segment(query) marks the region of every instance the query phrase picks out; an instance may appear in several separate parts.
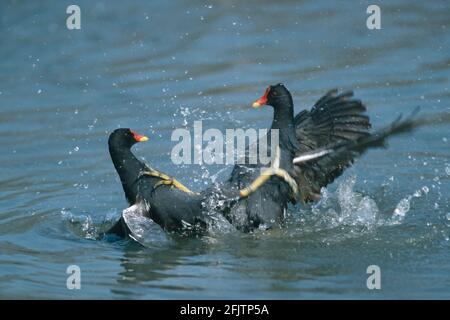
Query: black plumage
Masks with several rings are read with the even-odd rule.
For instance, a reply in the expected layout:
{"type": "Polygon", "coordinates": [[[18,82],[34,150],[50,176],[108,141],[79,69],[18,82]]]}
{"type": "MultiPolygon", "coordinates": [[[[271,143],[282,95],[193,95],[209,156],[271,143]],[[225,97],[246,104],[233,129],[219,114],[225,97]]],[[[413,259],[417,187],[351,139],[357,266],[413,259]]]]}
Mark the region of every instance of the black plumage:
{"type": "MultiPolygon", "coordinates": [[[[260,227],[269,228],[276,224],[286,208],[291,193],[288,184],[282,183],[280,178],[272,177],[266,182],[247,196],[242,196],[240,192],[260,176],[261,164],[251,165],[236,165],[228,180],[213,185],[200,193],[192,192],[171,177],[153,169],[136,158],[131,151],[131,147],[138,142],[135,138],[136,134],[129,129],[117,129],[109,137],[109,151],[115,167],[120,177],[125,194],[130,206],[136,205],[136,212],[140,213],[156,222],[166,231],[193,234],[204,233],[208,231],[209,223],[213,222],[212,212],[216,212],[222,215],[235,227],[244,232],[248,232],[260,227]]],[[[108,232],[124,236],[130,232],[122,217],[108,232]]],[[[287,155],[283,150],[280,155],[280,167],[287,166],[292,166],[292,155],[287,155]]]]}

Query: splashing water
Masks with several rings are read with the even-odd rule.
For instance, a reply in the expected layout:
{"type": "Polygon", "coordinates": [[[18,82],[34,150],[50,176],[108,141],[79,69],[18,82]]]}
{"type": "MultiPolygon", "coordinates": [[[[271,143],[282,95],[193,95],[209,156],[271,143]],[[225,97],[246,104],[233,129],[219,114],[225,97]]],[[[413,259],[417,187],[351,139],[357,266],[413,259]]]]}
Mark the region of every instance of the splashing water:
{"type": "Polygon", "coordinates": [[[400,200],[400,202],[399,202],[394,210],[393,214],[389,220],[387,222],[392,225],[399,224],[403,221],[406,215],[409,211],[411,206],[411,200],[414,198],[419,198],[424,195],[428,194],[429,190],[428,186],[423,186],[423,187],[412,194],[400,200]]]}
{"type": "Polygon", "coordinates": [[[139,204],[137,204],[128,208],[123,211],[122,216],[126,224],[130,230],[130,237],[137,242],[144,246],[149,247],[163,247],[167,245],[170,239],[164,231],[154,221],[143,216],[144,211],[145,207],[139,204]]]}
{"type": "MultiPolygon", "coordinates": [[[[295,233],[307,234],[330,230],[339,230],[332,236],[339,240],[357,236],[370,232],[381,226],[390,226],[402,224],[411,208],[413,199],[421,197],[429,193],[429,188],[424,186],[413,193],[401,199],[396,205],[394,210],[386,217],[386,212],[382,213],[377,202],[371,197],[354,190],[357,179],[354,174],[338,185],[336,191],[332,192],[325,188],[321,190],[321,199],[316,203],[307,207],[300,207],[299,211],[291,210],[291,216],[287,221],[295,227],[295,233]]],[[[123,210],[122,216],[131,232],[130,237],[145,247],[165,247],[172,239],[155,222],[143,215],[144,206],[135,205],[123,210]]],[[[62,209],[61,213],[66,221],[70,223],[74,233],[87,239],[98,239],[101,228],[105,229],[105,223],[109,227],[118,219],[110,216],[100,225],[95,225],[90,215],[73,215],[68,209],[62,209]]],[[[213,237],[237,231],[220,212],[211,209],[208,213],[207,225],[209,237],[213,237]]],[[[209,199],[205,206],[210,208],[221,207],[220,199],[209,199]]],[[[220,183],[215,186],[220,189],[220,183]]],[[[450,219],[450,212],[446,218],[450,219]]]]}
{"type": "Polygon", "coordinates": [[[75,215],[69,210],[64,208],[60,211],[64,221],[68,222],[72,231],[77,235],[82,237],[86,239],[94,240],[98,238],[99,233],[98,229],[93,222],[91,216],[87,215],[75,215]]]}
{"type": "Polygon", "coordinates": [[[359,225],[364,226],[370,229],[375,225],[379,211],[376,202],[368,196],[363,196],[359,193],[352,191],[356,182],[356,176],[351,176],[347,181],[339,186],[337,192],[339,205],[341,209],[341,214],[338,220],[341,223],[352,225],[359,225]]]}
{"type": "Polygon", "coordinates": [[[340,184],[335,192],[331,192],[324,187],[321,191],[321,199],[309,208],[304,208],[300,209],[300,226],[297,230],[301,232],[305,232],[309,233],[338,228],[343,227],[348,227],[355,228],[359,230],[371,230],[376,226],[379,213],[378,207],[375,201],[368,196],[365,196],[353,190],[356,180],[356,176],[351,176],[340,184]]]}
{"type": "Polygon", "coordinates": [[[445,168],[445,170],[446,174],[450,176],[450,164],[447,164],[445,168]]]}
{"type": "Polygon", "coordinates": [[[301,208],[299,218],[294,223],[298,232],[311,233],[316,233],[321,231],[338,229],[337,238],[341,239],[360,235],[369,232],[374,231],[377,227],[397,225],[401,224],[404,220],[411,208],[413,198],[419,198],[425,195],[429,192],[429,188],[425,186],[404,198],[399,201],[391,214],[386,217],[386,212],[382,212],[379,208],[379,204],[371,197],[355,191],[356,176],[354,175],[340,183],[335,192],[331,192],[324,187],[321,191],[321,200],[307,208],[301,208]]]}

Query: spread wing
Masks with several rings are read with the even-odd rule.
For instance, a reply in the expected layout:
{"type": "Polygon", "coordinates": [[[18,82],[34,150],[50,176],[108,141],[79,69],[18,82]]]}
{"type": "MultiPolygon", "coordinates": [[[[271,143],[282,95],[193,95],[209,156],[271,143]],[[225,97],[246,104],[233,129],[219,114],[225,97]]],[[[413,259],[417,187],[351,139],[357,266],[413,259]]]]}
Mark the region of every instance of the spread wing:
{"type": "Polygon", "coordinates": [[[296,157],[316,152],[322,152],[318,158],[305,162],[301,162],[294,165],[294,176],[299,188],[301,200],[305,202],[318,200],[320,196],[320,190],[342,174],[343,170],[350,165],[359,153],[357,149],[346,152],[325,152],[326,148],[341,144],[351,143],[365,137],[370,136],[369,130],[371,126],[368,115],[362,114],[367,110],[361,101],[353,98],[353,92],[349,91],[338,94],[337,90],[331,90],[318,100],[310,111],[305,110],[299,113],[294,119],[296,136],[300,146],[296,152],[296,157]]]}

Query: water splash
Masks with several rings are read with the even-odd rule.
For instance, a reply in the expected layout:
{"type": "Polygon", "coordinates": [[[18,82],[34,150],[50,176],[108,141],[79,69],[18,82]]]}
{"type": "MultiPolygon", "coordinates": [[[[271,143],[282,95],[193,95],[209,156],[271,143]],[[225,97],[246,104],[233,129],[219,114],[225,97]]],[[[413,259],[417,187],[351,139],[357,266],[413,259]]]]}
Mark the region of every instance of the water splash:
{"type": "Polygon", "coordinates": [[[391,225],[400,224],[405,218],[406,214],[410,211],[411,205],[411,200],[414,198],[419,198],[429,193],[429,188],[426,186],[424,186],[420,189],[415,191],[412,195],[408,195],[408,196],[400,200],[393,212],[392,216],[386,222],[391,225]]]}
{"type": "Polygon", "coordinates": [[[341,183],[335,192],[331,192],[325,188],[321,189],[322,198],[315,204],[311,205],[310,210],[303,208],[300,210],[301,222],[302,226],[300,227],[299,231],[313,232],[338,228],[347,226],[365,230],[372,230],[377,224],[379,214],[379,210],[376,202],[368,196],[364,196],[360,193],[353,190],[356,182],[356,176],[351,176],[341,183]]]}
{"type": "Polygon", "coordinates": [[[91,216],[87,215],[75,215],[69,210],[63,207],[60,213],[61,213],[63,220],[69,224],[69,227],[74,234],[81,237],[92,240],[98,239],[99,231],[97,227],[92,220],[91,216]]]}
{"type": "Polygon", "coordinates": [[[162,247],[166,246],[170,241],[170,239],[166,233],[152,220],[143,216],[146,209],[143,205],[137,204],[128,208],[123,211],[122,216],[126,224],[130,230],[130,237],[137,242],[146,247],[162,247]]]}
{"type": "Polygon", "coordinates": [[[339,219],[340,224],[355,225],[359,225],[364,226],[370,229],[375,226],[379,210],[375,201],[368,196],[364,196],[358,192],[352,191],[356,182],[356,176],[351,176],[347,181],[339,186],[337,190],[338,201],[341,213],[339,219]]]}
{"type": "MultiPolygon", "coordinates": [[[[339,241],[351,237],[357,237],[370,232],[381,226],[391,226],[403,224],[413,205],[413,200],[427,195],[430,191],[428,187],[424,186],[397,202],[394,209],[386,210],[379,200],[375,200],[373,197],[354,190],[357,179],[354,174],[340,183],[334,192],[324,188],[321,191],[322,198],[316,203],[309,206],[299,206],[297,210],[290,210],[291,214],[288,220],[288,226],[294,226],[295,231],[288,227],[285,231],[289,233],[302,235],[317,234],[324,231],[329,233],[322,240],[327,241],[331,239],[339,241]],[[331,235],[329,231],[333,231],[331,235]]],[[[131,232],[131,238],[146,247],[165,247],[172,239],[160,226],[148,218],[144,217],[143,210],[148,210],[143,206],[135,206],[123,210],[122,216],[131,232]]],[[[62,208],[61,213],[64,220],[68,221],[74,233],[86,239],[98,239],[101,232],[106,230],[105,225],[109,229],[117,219],[117,214],[107,216],[103,222],[99,224],[94,223],[90,215],[74,215],[67,209],[62,208]]],[[[209,238],[213,239],[218,236],[237,231],[216,208],[220,208],[223,204],[224,199],[212,197],[205,200],[204,206],[209,209],[207,222],[209,238]]],[[[216,182],[217,194],[220,194],[221,184],[216,182]]],[[[445,216],[450,220],[450,213],[445,216]]],[[[390,193],[385,191],[385,195],[390,193]]]]}
{"type": "Polygon", "coordinates": [[[450,176],[450,164],[446,164],[445,170],[446,174],[450,176]]]}
{"type": "Polygon", "coordinates": [[[406,214],[410,209],[411,196],[408,197],[403,199],[399,202],[394,210],[393,215],[390,220],[393,224],[395,224],[399,223],[405,219],[406,214]]]}
{"type": "MultiPolygon", "coordinates": [[[[429,193],[429,189],[426,185],[414,192],[414,193],[403,198],[397,203],[394,210],[390,209],[386,210],[384,204],[370,196],[366,195],[354,190],[356,180],[356,176],[352,175],[339,184],[335,192],[330,191],[324,187],[321,191],[322,197],[317,203],[305,208],[301,208],[299,214],[294,212],[294,224],[297,232],[308,234],[312,233],[316,234],[324,231],[328,232],[324,241],[328,241],[330,237],[334,240],[340,240],[363,235],[372,232],[382,226],[388,226],[399,225],[403,223],[413,204],[413,199],[421,197],[429,193]],[[335,231],[332,235],[327,231],[335,231]]],[[[386,187],[385,183],[382,187],[386,187]]]]}

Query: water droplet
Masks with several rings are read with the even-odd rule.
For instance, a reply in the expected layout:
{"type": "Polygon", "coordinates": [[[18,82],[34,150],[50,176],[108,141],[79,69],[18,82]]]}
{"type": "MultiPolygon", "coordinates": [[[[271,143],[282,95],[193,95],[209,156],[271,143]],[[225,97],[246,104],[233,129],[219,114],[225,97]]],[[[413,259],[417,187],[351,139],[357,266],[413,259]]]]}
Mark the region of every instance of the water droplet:
{"type": "Polygon", "coordinates": [[[421,190],[417,190],[413,195],[413,197],[416,197],[417,198],[422,196],[422,191],[421,190]]]}
{"type": "Polygon", "coordinates": [[[446,174],[449,175],[450,175],[450,166],[448,163],[445,169],[446,174]]]}
{"type": "Polygon", "coordinates": [[[425,194],[428,194],[429,190],[430,189],[426,186],[424,186],[423,185],[422,190],[425,194]]]}
{"type": "Polygon", "coordinates": [[[43,93],[42,92],[42,90],[40,89],[36,92],[39,94],[43,93]]]}
{"type": "Polygon", "coordinates": [[[449,211],[446,215],[447,220],[449,220],[450,222],[450,213],[449,211]]]}
{"type": "Polygon", "coordinates": [[[410,199],[408,198],[403,198],[397,205],[397,206],[394,211],[393,215],[393,219],[394,219],[398,221],[404,220],[403,219],[408,211],[410,210],[410,199]]]}

